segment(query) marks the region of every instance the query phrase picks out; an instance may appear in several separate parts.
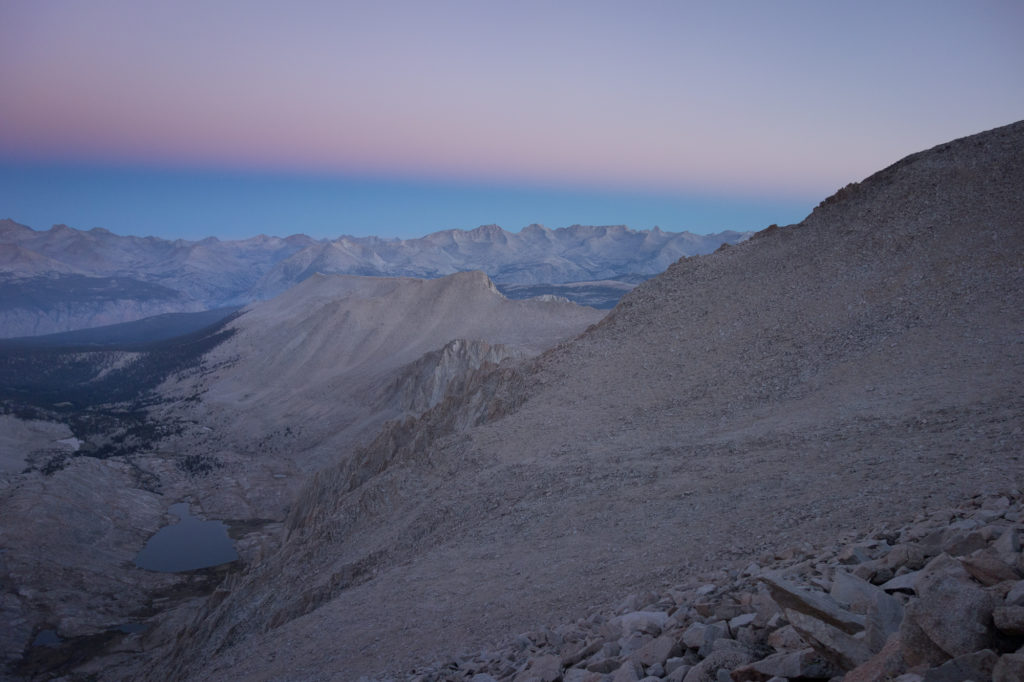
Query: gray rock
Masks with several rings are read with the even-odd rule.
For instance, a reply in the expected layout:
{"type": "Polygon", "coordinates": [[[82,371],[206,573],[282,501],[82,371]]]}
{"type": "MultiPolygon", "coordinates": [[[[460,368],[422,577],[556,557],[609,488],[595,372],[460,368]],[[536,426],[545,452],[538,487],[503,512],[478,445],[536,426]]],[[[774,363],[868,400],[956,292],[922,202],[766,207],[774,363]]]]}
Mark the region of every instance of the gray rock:
{"type": "Polygon", "coordinates": [[[871,556],[864,547],[858,546],[849,546],[841,551],[837,558],[840,563],[846,565],[853,565],[866,563],[871,560],[871,556]]]}
{"type": "Polygon", "coordinates": [[[990,586],[1006,581],[1018,581],[1021,577],[1013,567],[1007,564],[994,552],[986,550],[981,550],[961,559],[962,563],[969,574],[983,585],[990,586]]]}
{"type": "Polygon", "coordinates": [[[729,620],[728,624],[730,632],[734,633],[741,628],[751,625],[756,620],[757,616],[755,613],[743,613],[745,614],[738,615],[729,620]]]}
{"type": "Polygon", "coordinates": [[[1005,604],[1009,606],[1019,606],[1024,605],[1024,580],[1020,581],[1017,581],[1009,591],[1005,598],[1005,604]]]}
{"type": "Polygon", "coordinates": [[[688,664],[683,657],[671,657],[664,663],[664,669],[666,674],[670,674],[677,669],[688,664]]]}
{"type": "Polygon", "coordinates": [[[924,566],[926,559],[926,554],[924,550],[920,545],[907,543],[898,545],[892,548],[890,552],[882,559],[881,565],[894,571],[900,568],[905,568],[909,570],[918,570],[924,566]]]}
{"type": "Polygon", "coordinates": [[[914,667],[918,666],[933,667],[940,665],[951,657],[931,639],[912,617],[905,617],[900,626],[900,630],[897,639],[900,645],[900,654],[908,666],[914,667]]]}
{"type": "Polygon", "coordinates": [[[712,645],[712,652],[726,650],[751,651],[750,647],[738,641],[726,638],[719,638],[714,641],[712,645]]]}
{"type": "Polygon", "coordinates": [[[905,615],[904,605],[896,598],[879,589],[874,601],[868,608],[865,639],[869,648],[873,653],[881,650],[890,636],[898,631],[905,615]]]}
{"type": "MultiPolygon", "coordinates": [[[[902,652],[904,645],[901,633],[891,637],[883,648],[869,659],[846,674],[843,678],[843,682],[876,682],[880,680],[888,680],[902,673],[907,667],[902,652]]],[[[919,633],[928,645],[932,645],[922,633],[919,633]]]]}
{"type": "Polygon", "coordinates": [[[866,614],[879,593],[884,594],[883,589],[857,576],[842,570],[836,570],[833,579],[830,596],[840,604],[845,605],[852,611],[859,614],[866,614]]]}
{"type": "Polygon", "coordinates": [[[622,662],[615,658],[602,658],[586,664],[586,670],[597,673],[605,674],[613,672],[621,666],[622,662]]]}
{"type": "Polygon", "coordinates": [[[987,680],[991,678],[998,656],[992,651],[986,649],[954,658],[938,667],[930,669],[923,674],[923,682],[962,682],[966,680],[987,680]]]}
{"type": "Polygon", "coordinates": [[[772,597],[784,609],[801,613],[824,622],[850,635],[865,629],[865,617],[843,610],[832,598],[825,594],[812,592],[793,585],[773,574],[766,574],[759,578],[767,584],[772,597]]]}
{"type": "Polygon", "coordinates": [[[987,547],[988,543],[983,534],[978,531],[972,531],[967,533],[951,531],[946,536],[942,546],[943,551],[951,556],[955,557],[964,556],[980,549],[987,547]]]}
{"type": "Polygon", "coordinates": [[[674,638],[663,635],[649,642],[631,656],[632,660],[645,666],[660,665],[664,664],[669,658],[680,655],[682,651],[680,644],[674,638]]]}
{"type": "Polygon", "coordinates": [[[687,647],[696,649],[701,647],[704,642],[704,633],[707,627],[704,623],[693,622],[683,633],[681,639],[682,643],[687,647]]]}
{"type": "Polygon", "coordinates": [[[809,645],[791,625],[786,625],[772,632],[768,637],[768,644],[774,648],[779,652],[788,652],[800,650],[805,648],[809,645]]]}
{"type": "Polygon", "coordinates": [[[531,680],[536,680],[540,682],[554,682],[562,677],[562,670],[560,657],[555,655],[545,655],[531,659],[526,669],[515,678],[516,682],[531,680]]]}
{"type": "Polygon", "coordinates": [[[844,670],[852,669],[869,659],[872,653],[864,639],[855,637],[823,621],[793,610],[787,610],[786,615],[793,627],[808,643],[813,648],[827,660],[844,670]]]}
{"type": "Polygon", "coordinates": [[[991,544],[990,549],[1003,561],[1009,564],[1013,564],[1021,551],[1020,534],[1019,530],[1015,528],[1008,528],[1002,533],[997,540],[991,544]]]}
{"type": "Polygon", "coordinates": [[[588,643],[584,642],[568,648],[562,653],[561,660],[562,667],[568,668],[592,656],[601,650],[604,644],[601,640],[597,639],[588,643]]]}
{"type": "Polygon", "coordinates": [[[726,637],[726,633],[724,629],[717,625],[708,625],[704,631],[704,638],[698,653],[702,657],[707,657],[713,650],[714,644],[716,640],[726,637]]]}
{"type": "Polygon", "coordinates": [[[662,628],[669,617],[666,612],[648,611],[636,611],[612,618],[609,624],[613,627],[619,627],[623,637],[638,632],[656,636],[661,634],[662,628]]]}
{"type": "Polygon", "coordinates": [[[639,682],[643,674],[642,668],[637,664],[631,661],[626,661],[619,666],[614,672],[610,678],[610,682],[639,682]]]}
{"type": "Polygon", "coordinates": [[[728,672],[752,661],[752,656],[746,651],[716,651],[688,671],[682,682],[718,682],[718,670],[724,670],[728,672]]]}
{"type": "Polygon", "coordinates": [[[993,596],[970,582],[944,573],[937,573],[925,577],[918,582],[919,599],[907,607],[906,618],[912,619],[931,640],[952,658],[993,646],[997,635],[991,625],[993,610],[997,604],[993,596]],[[950,614],[956,614],[955,620],[950,614]]]}
{"type": "Polygon", "coordinates": [[[563,675],[562,682],[599,682],[602,678],[604,674],[590,672],[584,669],[576,668],[569,668],[563,675]]]}
{"type": "Polygon", "coordinates": [[[916,572],[906,573],[895,577],[881,585],[879,588],[888,593],[897,592],[902,592],[914,595],[916,582],[923,572],[921,571],[916,572]]]}
{"type": "Polygon", "coordinates": [[[652,635],[642,633],[638,632],[634,632],[628,636],[624,637],[619,640],[622,654],[628,656],[641,649],[654,639],[652,635]]]}
{"type": "Polygon", "coordinates": [[[693,667],[688,664],[684,664],[670,671],[665,678],[666,682],[682,682],[693,667]]]}
{"type": "Polygon", "coordinates": [[[994,667],[992,674],[992,682],[1019,682],[1024,679],[1024,653],[1015,653],[1013,654],[1005,654],[1000,657],[994,667]]]}
{"type": "Polygon", "coordinates": [[[823,659],[813,649],[809,648],[797,652],[774,654],[763,659],[735,669],[732,673],[733,682],[762,682],[772,677],[789,678],[831,678],[843,672],[823,659]]]}
{"type": "Polygon", "coordinates": [[[995,627],[1004,634],[1016,637],[1024,636],[1024,606],[1002,606],[994,609],[992,616],[995,627]]]}

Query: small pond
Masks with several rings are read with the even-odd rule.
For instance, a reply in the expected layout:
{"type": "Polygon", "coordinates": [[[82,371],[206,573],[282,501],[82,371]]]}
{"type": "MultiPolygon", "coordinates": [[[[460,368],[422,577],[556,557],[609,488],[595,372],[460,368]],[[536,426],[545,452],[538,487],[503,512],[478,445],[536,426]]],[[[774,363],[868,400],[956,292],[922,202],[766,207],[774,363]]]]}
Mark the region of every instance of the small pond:
{"type": "Polygon", "coordinates": [[[161,529],[149,539],[135,559],[135,564],[144,569],[163,572],[181,572],[214,566],[237,560],[238,556],[225,523],[218,521],[206,521],[190,515],[188,503],[183,502],[171,506],[169,512],[178,517],[179,521],[161,529]]]}

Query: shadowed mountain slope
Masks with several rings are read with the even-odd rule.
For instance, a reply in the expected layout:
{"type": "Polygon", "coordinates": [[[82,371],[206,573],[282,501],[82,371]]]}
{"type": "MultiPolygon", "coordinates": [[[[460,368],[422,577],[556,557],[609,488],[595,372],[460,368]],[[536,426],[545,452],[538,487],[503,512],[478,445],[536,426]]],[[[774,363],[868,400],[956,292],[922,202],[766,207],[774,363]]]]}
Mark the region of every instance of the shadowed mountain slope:
{"type": "Polygon", "coordinates": [[[827,199],[801,224],[766,230],[743,244],[679,262],[629,294],[607,318],[587,333],[524,364],[481,375],[418,419],[389,425],[372,444],[313,478],[291,511],[288,538],[278,552],[228,583],[164,660],[186,679],[349,679],[390,670],[403,677],[415,664],[618,601],[627,591],[679,581],[705,570],[744,566],[765,550],[829,538],[938,507],[977,490],[1024,485],[1021,457],[1024,367],[1024,121],[917,153],[827,199]]]}

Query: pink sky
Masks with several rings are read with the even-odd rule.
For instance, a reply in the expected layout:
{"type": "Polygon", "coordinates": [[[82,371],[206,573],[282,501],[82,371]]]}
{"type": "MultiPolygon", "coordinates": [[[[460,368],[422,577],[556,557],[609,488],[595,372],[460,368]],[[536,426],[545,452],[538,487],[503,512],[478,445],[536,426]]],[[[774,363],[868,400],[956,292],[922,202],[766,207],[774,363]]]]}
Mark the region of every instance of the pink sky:
{"type": "Polygon", "coordinates": [[[913,151],[1021,118],[1024,111],[1024,2],[643,2],[273,2],[4,0],[0,7],[0,158],[354,173],[390,176],[653,190],[824,195],[913,151]]]}

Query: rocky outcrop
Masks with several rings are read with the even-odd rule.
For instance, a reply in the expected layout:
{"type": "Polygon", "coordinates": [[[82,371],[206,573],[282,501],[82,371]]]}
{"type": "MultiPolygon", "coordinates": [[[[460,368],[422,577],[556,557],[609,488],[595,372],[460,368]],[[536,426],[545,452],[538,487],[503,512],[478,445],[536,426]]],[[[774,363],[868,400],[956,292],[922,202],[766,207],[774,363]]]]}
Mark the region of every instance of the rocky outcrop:
{"type": "Polygon", "coordinates": [[[868,682],[897,678],[904,682],[933,682],[967,680],[1019,681],[1024,659],[1024,560],[1019,549],[1024,527],[1024,507],[1019,490],[975,498],[960,507],[916,518],[913,522],[896,528],[887,526],[850,541],[825,548],[796,548],[767,553],[741,571],[723,572],[657,592],[630,595],[615,612],[593,612],[579,619],[530,631],[486,651],[468,652],[414,670],[402,678],[419,682],[560,680],[564,682],[672,681],[747,682],[842,679],[846,682],[868,682]],[[1000,580],[970,570],[981,562],[1000,575],[1000,580]]]}
{"type": "Polygon", "coordinates": [[[398,370],[394,379],[381,393],[378,402],[382,410],[386,406],[398,411],[400,417],[415,416],[421,414],[441,402],[448,393],[465,394],[468,374],[487,364],[497,365],[506,360],[520,360],[527,357],[527,353],[522,350],[501,344],[492,344],[478,340],[454,339],[439,350],[428,352],[419,359],[398,370]]]}

